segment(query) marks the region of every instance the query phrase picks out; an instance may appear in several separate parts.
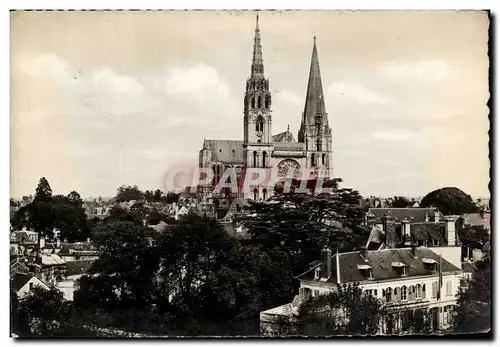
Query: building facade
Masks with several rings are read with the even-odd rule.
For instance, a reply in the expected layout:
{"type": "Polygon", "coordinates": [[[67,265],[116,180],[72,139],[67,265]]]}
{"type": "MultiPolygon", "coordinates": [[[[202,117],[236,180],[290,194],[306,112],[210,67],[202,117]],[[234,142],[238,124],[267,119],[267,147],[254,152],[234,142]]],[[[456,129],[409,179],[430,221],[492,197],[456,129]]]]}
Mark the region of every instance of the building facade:
{"type": "Polygon", "coordinates": [[[380,325],[380,334],[393,334],[405,332],[408,324],[398,312],[413,313],[418,310],[429,312],[432,318],[432,326],[437,330],[446,330],[451,325],[453,308],[456,303],[456,297],[463,274],[461,269],[449,262],[430,248],[413,246],[409,248],[389,249],[373,251],[362,250],[358,252],[339,253],[332,255],[331,251],[327,249],[322,251],[321,259],[314,264],[305,272],[297,277],[300,281],[299,293],[293,303],[284,305],[261,312],[260,316],[261,324],[261,335],[273,335],[276,319],[284,317],[292,318],[297,315],[300,303],[309,298],[313,298],[337,290],[338,285],[358,284],[365,294],[378,298],[390,313],[380,325]]]}
{"type": "Polygon", "coordinates": [[[251,71],[246,83],[243,110],[243,141],[225,140],[204,140],[203,146],[199,153],[199,168],[210,168],[214,174],[213,180],[208,184],[199,186],[199,191],[204,198],[238,198],[265,199],[273,193],[275,187],[268,182],[242,189],[242,184],[248,168],[261,168],[269,178],[272,171],[277,173],[278,179],[296,177],[300,175],[330,177],[332,172],[332,133],[328,121],[323,93],[317,47],[314,39],[306,98],[297,140],[289,130],[273,135],[272,123],[273,119],[272,102],[269,79],[265,77],[258,15],[257,15],[251,71]],[[228,167],[237,171],[238,189],[226,189],[220,193],[212,190],[219,182],[228,167]]]}

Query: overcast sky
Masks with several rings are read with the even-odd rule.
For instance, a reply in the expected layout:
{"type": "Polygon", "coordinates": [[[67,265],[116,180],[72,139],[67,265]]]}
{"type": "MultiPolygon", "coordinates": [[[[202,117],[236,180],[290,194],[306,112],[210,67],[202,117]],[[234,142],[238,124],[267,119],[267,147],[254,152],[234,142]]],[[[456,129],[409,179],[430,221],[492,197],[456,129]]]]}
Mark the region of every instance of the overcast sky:
{"type": "MultiPolygon", "coordinates": [[[[83,196],[112,196],[121,184],[136,184],[142,189],[164,189],[164,173],[179,163],[196,163],[204,139],[243,139],[243,98],[246,79],[249,75],[255,23],[255,12],[201,12],[12,12],[11,17],[11,142],[12,197],[33,193],[39,178],[45,175],[56,194],[76,190],[83,196]]],[[[260,12],[260,24],[265,72],[270,81],[273,97],[273,134],[285,131],[288,123],[296,138],[303,110],[313,39],[316,34],[327,111],[333,134],[333,163],[336,176],[344,178],[344,186],[356,188],[364,195],[395,195],[420,196],[442,186],[457,186],[473,196],[487,196],[489,177],[488,141],[488,20],[486,12],[294,12],[260,12]]]]}

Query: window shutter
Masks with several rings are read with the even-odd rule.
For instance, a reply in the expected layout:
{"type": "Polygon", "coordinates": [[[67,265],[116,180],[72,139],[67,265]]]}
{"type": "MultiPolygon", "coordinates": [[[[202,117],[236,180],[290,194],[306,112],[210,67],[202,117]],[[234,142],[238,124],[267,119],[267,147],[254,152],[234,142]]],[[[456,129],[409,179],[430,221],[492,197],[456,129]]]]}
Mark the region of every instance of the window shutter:
{"type": "Polygon", "coordinates": [[[426,297],[426,286],[424,283],[422,286],[422,298],[425,299],[426,297]]]}

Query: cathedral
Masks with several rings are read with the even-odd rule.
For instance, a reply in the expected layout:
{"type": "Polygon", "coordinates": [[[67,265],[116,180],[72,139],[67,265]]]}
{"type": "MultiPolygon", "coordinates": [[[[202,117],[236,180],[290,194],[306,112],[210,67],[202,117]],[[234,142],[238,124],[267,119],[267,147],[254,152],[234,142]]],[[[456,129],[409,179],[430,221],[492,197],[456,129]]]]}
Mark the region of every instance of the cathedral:
{"type": "Polygon", "coordinates": [[[297,173],[306,171],[309,175],[320,174],[324,177],[332,177],[332,136],[324,101],[316,41],[314,36],[313,48],[304,110],[302,114],[300,128],[296,140],[289,130],[273,135],[272,128],[272,96],[270,92],[269,79],[265,77],[258,14],[257,16],[250,76],[247,78],[244,99],[243,126],[243,141],[225,140],[204,140],[203,146],[199,153],[199,168],[210,168],[215,175],[210,184],[198,187],[199,191],[204,199],[212,200],[222,198],[247,198],[257,200],[264,200],[274,193],[274,189],[267,184],[252,186],[250,190],[237,189],[238,191],[225,190],[219,193],[214,193],[213,189],[223,176],[224,171],[230,168],[236,170],[239,181],[244,174],[247,168],[260,168],[270,173],[277,172],[278,178],[285,177],[290,171],[297,173]]]}

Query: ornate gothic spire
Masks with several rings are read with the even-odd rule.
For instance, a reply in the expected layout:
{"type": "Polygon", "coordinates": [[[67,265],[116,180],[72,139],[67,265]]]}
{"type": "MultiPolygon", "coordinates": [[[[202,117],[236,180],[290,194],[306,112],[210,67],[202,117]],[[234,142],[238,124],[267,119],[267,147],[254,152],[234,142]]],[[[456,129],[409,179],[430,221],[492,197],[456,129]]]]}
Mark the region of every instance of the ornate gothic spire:
{"type": "Polygon", "coordinates": [[[314,40],[312,56],[310,68],[309,78],[307,90],[306,100],[304,112],[304,120],[309,119],[314,119],[314,116],[317,114],[325,115],[326,113],[321,78],[318,56],[316,44],[316,38],[314,35],[314,40]]]}
{"type": "Polygon", "coordinates": [[[261,40],[260,36],[259,23],[259,16],[257,13],[256,21],[256,25],[254,42],[253,55],[251,70],[251,75],[252,77],[256,75],[263,75],[264,73],[264,68],[262,54],[261,40]]]}

